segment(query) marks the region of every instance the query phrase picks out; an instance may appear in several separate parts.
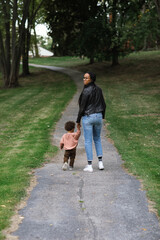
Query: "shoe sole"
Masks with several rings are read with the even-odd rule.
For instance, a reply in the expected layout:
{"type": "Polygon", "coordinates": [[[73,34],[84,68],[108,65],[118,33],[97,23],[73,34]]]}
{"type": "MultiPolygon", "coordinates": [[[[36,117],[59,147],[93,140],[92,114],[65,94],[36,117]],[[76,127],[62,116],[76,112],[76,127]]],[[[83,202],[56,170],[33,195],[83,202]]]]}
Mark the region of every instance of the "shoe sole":
{"type": "Polygon", "coordinates": [[[67,164],[66,166],[65,164],[62,168],[62,170],[66,171],[68,168],[67,164]]]}
{"type": "Polygon", "coordinates": [[[93,172],[93,170],[82,170],[85,172],[93,172]]]}

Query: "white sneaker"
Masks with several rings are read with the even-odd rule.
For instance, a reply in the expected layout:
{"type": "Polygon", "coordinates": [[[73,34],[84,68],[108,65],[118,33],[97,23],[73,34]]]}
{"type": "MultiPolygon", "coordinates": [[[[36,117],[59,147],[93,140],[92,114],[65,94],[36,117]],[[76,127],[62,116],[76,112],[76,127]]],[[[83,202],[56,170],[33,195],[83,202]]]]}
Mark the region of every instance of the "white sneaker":
{"type": "Polygon", "coordinates": [[[82,170],[84,171],[93,172],[93,170],[92,165],[88,165],[82,170]]]}
{"type": "Polygon", "coordinates": [[[72,171],[73,169],[73,167],[69,166],[69,170],[72,171]]]}
{"type": "Polygon", "coordinates": [[[68,164],[69,163],[65,162],[62,167],[62,171],[63,169],[64,171],[68,169],[68,164]]]}
{"type": "Polygon", "coordinates": [[[102,161],[99,161],[98,165],[99,169],[100,170],[104,170],[104,166],[102,161]]]}

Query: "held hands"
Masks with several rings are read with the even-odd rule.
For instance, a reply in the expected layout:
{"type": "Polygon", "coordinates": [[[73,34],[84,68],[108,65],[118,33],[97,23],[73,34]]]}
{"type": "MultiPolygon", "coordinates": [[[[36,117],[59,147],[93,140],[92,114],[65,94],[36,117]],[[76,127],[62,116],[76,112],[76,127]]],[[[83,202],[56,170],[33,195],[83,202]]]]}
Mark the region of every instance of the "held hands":
{"type": "Polygon", "coordinates": [[[81,126],[81,124],[79,123],[77,123],[77,129],[80,130],[81,126]]]}

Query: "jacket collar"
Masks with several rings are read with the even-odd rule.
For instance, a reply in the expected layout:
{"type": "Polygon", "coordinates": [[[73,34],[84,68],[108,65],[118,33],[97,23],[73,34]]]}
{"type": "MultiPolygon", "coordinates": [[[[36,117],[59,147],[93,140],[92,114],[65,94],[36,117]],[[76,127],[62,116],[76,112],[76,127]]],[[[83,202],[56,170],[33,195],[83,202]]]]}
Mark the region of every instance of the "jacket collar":
{"type": "Polygon", "coordinates": [[[85,85],[84,84],[84,88],[86,88],[90,86],[94,86],[95,85],[94,82],[90,82],[89,84],[85,85]]]}

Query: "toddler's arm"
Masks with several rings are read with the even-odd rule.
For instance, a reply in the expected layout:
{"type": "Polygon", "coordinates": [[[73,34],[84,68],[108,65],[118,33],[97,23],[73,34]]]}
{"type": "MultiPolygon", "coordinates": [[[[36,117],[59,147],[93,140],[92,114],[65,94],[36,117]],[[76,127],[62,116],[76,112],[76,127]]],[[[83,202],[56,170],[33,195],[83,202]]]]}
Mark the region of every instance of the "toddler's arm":
{"type": "Polygon", "coordinates": [[[60,143],[60,149],[63,149],[64,145],[63,143],[60,143]]]}
{"type": "Polygon", "coordinates": [[[75,133],[75,137],[73,137],[77,140],[78,140],[81,134],[81,132],[80,128],[81,127],[77,128],[77,132],[75,133]]]}
{"type": "Polygon", "coordinates": [[[63,149],[64,145],[64,135],[63,135],[60,141],[60,149],[63,149]]]}

